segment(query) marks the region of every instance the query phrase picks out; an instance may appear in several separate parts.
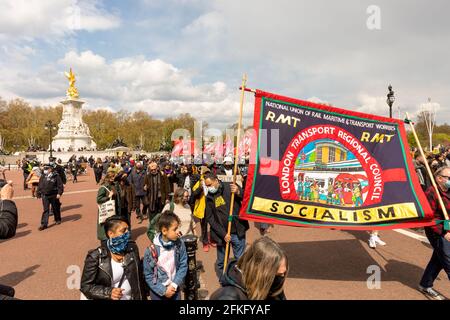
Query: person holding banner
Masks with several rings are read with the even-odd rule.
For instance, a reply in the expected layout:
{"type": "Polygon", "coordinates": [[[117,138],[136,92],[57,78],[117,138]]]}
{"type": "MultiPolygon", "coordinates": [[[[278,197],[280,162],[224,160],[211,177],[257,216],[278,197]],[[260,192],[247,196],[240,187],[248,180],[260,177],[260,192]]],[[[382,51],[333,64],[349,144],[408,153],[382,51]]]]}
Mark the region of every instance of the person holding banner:
{"type": "MultiPolygon", "coordinates": [[[[433,288],[433,283],[443,268],[450,280],[450,232],[445,230],[442,223],[438,223],[430,227],[425,227],[425,233],[430,243],[434,250],[431,258],[425,270],[419,285],[419,290],[428,297],[435,300],[445,300],[446,298],[440,293],[433,288]]],[[[434,174],[435,179],[446,210],[450,210],[450,167],[445,166],[436,170],[434,174]]],[[[433,186],[430,186],[426,193],[428,200],[433,211],[435,219],[439,222],[440,221],[445,220],[443,212],[438,199],[437,194],[433,186]]]]}
{"type": "Polygon", "coordinates": [[[245,251],[246,241],[246,232],[249,228],[248,221],[239,219],[239,212],[241,207],[242,195],[242,191],[240,187],[234,184],[223,183],[213,173],[209,172],[204,175],[205,184],[208,189],[208,194],[206,197],[206,204],[205,215],[210,227],[211,240],[217,244],[217,251],[216,270],[219,280],[222,277],[224,264],[226,243],[230,241],[235,259],[239,259],[245,251]],[[235,193],[230,235],[227,234],[227,230],[231,201],[231,194],[235,193]]]}

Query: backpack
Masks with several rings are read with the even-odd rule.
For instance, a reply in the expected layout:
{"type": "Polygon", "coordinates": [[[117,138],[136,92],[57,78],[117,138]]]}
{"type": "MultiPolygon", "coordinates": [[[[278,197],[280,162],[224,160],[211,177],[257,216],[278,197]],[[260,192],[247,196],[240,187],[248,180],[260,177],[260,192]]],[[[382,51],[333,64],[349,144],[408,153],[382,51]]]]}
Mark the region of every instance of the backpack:
{"type": "MultiPolygon", "coordinates": [[[[157,271],[158,255],[157,251],[154,245],[152,243],[148,248],[150,251],[154,260],[155,260],[154,275],[152,280],[154,284],[156,283],[157,279],[157,271]]],[[[144,278],[144,286],[143,286],[145,298],[150,296],[150,290],[151,290],[146,280],[144,278]]],[[[140,260],[141,267],[143,268],[144,266],[145,261],[143,256],[140,260]]]]}
{"type": "MultiPolygon", "coordinates": [[[[157,284],[158,268],[158,253],[153,243],[152,243],[148,248],[155,262],[155,264],[153,272],[153,278],[152,280],[153,284],[157,284]]],[[[147,297],[150,296],[150,290],[151,290],[147,282],[144,279],[144,293],[147,297]]],[[[141,259],[141,266],[143,267],[145,262],[144,257],[142,258],[141,259]]],[[[179,251],[179,246],[177,243],[176,246],[179,251]]]]}
{"type": "MultiPolygon", "coordinates": [[[[157,232],[158,222],[160,217],[162,213],[158,213],[149,223],[147,231],[147,235],[151,242],[152,241],[153,243],[154,236],[155,236],[157,232]]],[[[173,213],[174,207],[174,203],[172,200],[170,203],[170,211],[172,211],[173,213]]]]}

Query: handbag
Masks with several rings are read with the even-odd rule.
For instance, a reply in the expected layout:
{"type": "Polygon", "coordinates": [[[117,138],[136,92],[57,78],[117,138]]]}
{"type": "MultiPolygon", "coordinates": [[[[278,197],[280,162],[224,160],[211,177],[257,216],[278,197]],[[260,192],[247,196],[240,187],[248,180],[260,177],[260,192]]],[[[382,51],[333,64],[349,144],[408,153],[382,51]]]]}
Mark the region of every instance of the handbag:
{"type": "MultiPolygon", "coordinates": [[[[115,215],[116,213],[115,202],[112,198],[102,204],[98,205],[99,215],[99,224],[103,224],[108,218],[115,215]]],[[[109,192],[110,192],[110,190],[104,186],[105,189],[109,192]]]]}

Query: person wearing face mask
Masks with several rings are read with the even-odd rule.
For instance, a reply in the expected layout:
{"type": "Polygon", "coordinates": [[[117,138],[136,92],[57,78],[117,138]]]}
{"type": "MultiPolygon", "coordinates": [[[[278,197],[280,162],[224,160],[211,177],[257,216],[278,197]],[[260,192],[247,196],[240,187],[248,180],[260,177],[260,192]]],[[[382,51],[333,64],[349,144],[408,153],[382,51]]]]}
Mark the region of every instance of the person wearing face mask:
{"type": "Polygon", "coordinates": [[[82,275],[80,289],[83,299],[102,300],[146,300],[145,285],[138,247],[135,242],[130,240],[130,233],[129,226],[125,217],[117,216],[112,216],[105,221],[104,226],[104,231],[107,236],[107,246],[101,246],[96,249],[89,251],[86,258],[82,275]]]}
{"type": "Polygon", "coordinates": [[[147,173],[145,177],[144,185],[144,189],[147,193],[149,209],[149,220],[153,219],[156,214],[162,212],[163,207],[169,200],[170,189],[168,177],[164,173],[160,171],[156,162],[151,162],[148,167],[147,173]]]}
{"type": "Polygon", "coordinates": [[[189,195],[187,191],[182,188],[180,188],[175,191],[173,204],[170,203],[166,204],[162,211],[170,210],[174,212],[180,219],[180,223],[179,230],[180,236],[191,235],[195,235],[196,226],[198,219],[193,216],[190,207],[188,203],[189,199],[189,195]],[[173,207],[173,209],[170,208],[173,207]]]}
{"type": "Polygon", "coordinates": [[[218,175],[234,176],[233,175],[233,170],[234,168],[233,161],[232,157],[228,156],[224,158],[224,162],[222,167],[215,173],[218,175]]]}
{"type": "Polygon", "coordinates": [[[232,260],[228,265],[222,281],[222,287],[217,290],[210,296],[210,300],[286,300],[283,288],[289,268],[288,259],[286,255],[279,245],[271,239],[267,237],[262,237],[253,243],[239,260],[232,260]]]}
{"type": "Polygon", "coordinates": [[[41,231],[48,227],[48,223],[50,210],[50,205],[54,214],[55,224],[57,225],[61,224],[61,204],[59,200],[64,192],[64,187],[62,181],[60,177],[57,173],[52,166],[46,165],[48,166],[44,166],[44,171],[40,178],[36,194],[38,198],[42,198],[43,208],[43,212],[41,220],[41,224],[38,230],[41,231]]]}
{"type": "Polygon", "coordinates": [[[235,259],[239,259],[244,252],[246,244],[246,232],[249,228],[248,221],[239,219],[239,212],[241,207],[242,195],[242,189],[238,186],[234,184],[224,183],[219,180],[216,175],[209,172],[205,174],[204,179],[208,192],[206,199],[205,217],[210,227],[210,237],[217,245],[216,273],[220,281],[223,272],[226,242],[230,242],[235,259]],[[231,193],[235,193],[231,225],[231,230],[230,235],[227,234],[228,228],[228,223],[231,200],[231,193]]]}
{"type": "MultiPolygon", "coordinates": [[[[450,280],[450,232],[445,230],[442,223],[439,223],[430,227],[425,227],[425,232],[430,244],[434,250],[431,258],[425,270],[419,285],[419,291],[426,295],[428,298],[436,300],[446,300],[444,296],[433,288],[433,283],[443,268],[450,280]]],[[[447,212],[450,212],[450,167],[445,166],[436,170],[434,177],[447,212]]],[[[436,191],[432,185],[426,192],[427,198],[434,213],[435,220],[445,220],[444,215],[437,196],[436,191]]]]}

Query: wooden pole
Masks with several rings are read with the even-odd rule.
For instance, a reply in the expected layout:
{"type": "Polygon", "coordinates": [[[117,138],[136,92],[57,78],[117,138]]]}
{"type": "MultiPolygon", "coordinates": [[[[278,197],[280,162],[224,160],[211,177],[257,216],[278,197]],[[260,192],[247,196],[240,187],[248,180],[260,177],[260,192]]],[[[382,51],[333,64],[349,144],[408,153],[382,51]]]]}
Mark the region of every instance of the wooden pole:
{"type": "Polygon", "coordinates": [[[406,115],[406,120],[408,121],[410,125],[419,150],[422,157],[423,157],[425,166],[433,186],[437,194],[438,200],[444,215],[445,219],[445,220],[449,220],[449,217],[446,209],[441,196],[440,193],[439,188],[436,183],[432,172],[427,161],[421,145],[415,130],[414,126],[409,118],[409,114],[407,112],[406,115]]]}
{"type": "MultiPolygon", "coordinates": [[[[244,73],[242,80],[241,92],[240,107],[240,112],[238,125],[237,144],[234,162],[233,184],[236,184],[236,178],[238,166],[239,152],[239,145],[242,122],[243,112],[244,96],[247,79],[247,75],[244,73]]],[[[231,199],[229,215],[228,222],[227,235],[230,236],[234,205],[235,193],[231,193],[231,199]]],[[[226,242],[226,248],[225,252],[224,263],[223,274],[225,274],[227,268],[229,251],[230,251],[230,242],[226,242]]]]}

